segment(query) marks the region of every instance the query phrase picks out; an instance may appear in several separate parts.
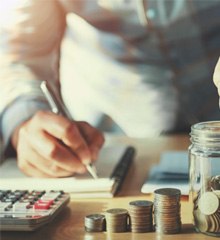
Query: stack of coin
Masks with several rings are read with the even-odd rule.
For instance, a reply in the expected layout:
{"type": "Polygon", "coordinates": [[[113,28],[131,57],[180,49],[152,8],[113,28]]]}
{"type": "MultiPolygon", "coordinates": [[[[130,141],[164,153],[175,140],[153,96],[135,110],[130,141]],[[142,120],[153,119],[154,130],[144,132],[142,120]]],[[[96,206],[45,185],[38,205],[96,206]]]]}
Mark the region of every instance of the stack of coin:
{"type": "Polygon", "coordinates": [[[129,203],[129,207],[130,223],[131,231],[134,232],[139,233],[148,232],[152,231],[152,214],[153,202],[149,201],[140,200],[138,201],[133,201],[129,203]]]}
{"type": "Polygon", "coordinates": [[[105,225],[106,227],[105,220],[105,216],[101,214],[90,214],[92,215],[87,215],[85,218],[85,230],[88,232],[100,232],[105,231],[105,225]]]}
{"type": "Polygon", "coordinates": [[[106,218],[106,230],[109,232],[125,232],[127,231],[128,221],[128,212],[126,209],[118,208],[115,208],[107,210],[105,214],[106,218]]]}
{"type": "Polygon", "coordinates": [[[154,214],[155,228],[156,232],[162,233],[165,234],[174,234],[180,232],[181,228],[181,224],[180,203],[180,199],[181,193],[179,189],[169,188],[161,188],[163,189],[159,189],[155,190],[154,195],[154,214]]]}

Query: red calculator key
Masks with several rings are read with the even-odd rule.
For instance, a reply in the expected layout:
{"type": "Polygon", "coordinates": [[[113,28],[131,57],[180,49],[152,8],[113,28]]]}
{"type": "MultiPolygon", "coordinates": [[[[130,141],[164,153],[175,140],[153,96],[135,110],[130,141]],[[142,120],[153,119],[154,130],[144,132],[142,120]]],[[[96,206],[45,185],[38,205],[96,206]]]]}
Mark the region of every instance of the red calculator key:
{"type": "Polygon", "coordinates": [[[35,210],[46,210],[50,208],[50,204],[46,203],[40,203],[36,202],[33,207],[35,210]]]}
{"type": "Polygon", "coordinates": [[[47,204],[52,205],[54,202],[54,200],[46,200],[40,199],[36,202],[39,203],[49,203],[47,204]]]}

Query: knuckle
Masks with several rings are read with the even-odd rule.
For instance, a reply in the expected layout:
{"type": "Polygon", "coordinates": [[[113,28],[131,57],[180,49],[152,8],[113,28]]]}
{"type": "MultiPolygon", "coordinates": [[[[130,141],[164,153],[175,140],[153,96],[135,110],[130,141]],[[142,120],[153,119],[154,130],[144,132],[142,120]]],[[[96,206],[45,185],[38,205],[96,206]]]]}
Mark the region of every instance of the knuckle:
{"type": "Polygon", "coordinates": [[[77,136],[78,129],[76,125],[72,123],[68,123],[64,128],[64,134],[63,132],[64,138],[66,141],[71,143],[74,137],[77,136]]]}
{"type": "Polygon", "coordinates": [[[18,161],[17,165],[19,169],[23,172],[26,172],[27,168],[27,166],[26,162],[20,159],[18,159],[18,161]]]}
{"type": "Polygon", "coordinates": [[[32,119],[34,123],[37,122],[42,121],[48,113],[47,111],[43,110],[38,110],[34,115],[32,119]]]}
{"type": "Polygon", "coordinates": [[[84,127],[91,128],[91,126],[88,122],[84,121],[80,121],[80,124],[84,126],[84,127]]]}
{"type": "Polygon", "coordinates": [[[84,152],[88,150],[86,146],[82,144],[80,145],[79,145],[75,148],[75,152],[79,153],[84,152]]]}
{"type": "Polygon", "coordinates": [[[34,116],[34,118],[39,119],[43,119],[41,118],[45,115],[45,111],[41,110],[40,110],[36,112],[34,116]]]}
{"type": "Polygon", "coordinates": [[[59,154],[59,150],[58,146],[57,146],[54,144],[52,144],[47,154],[50,159],[54,159],[57,158],[58,152],[59,154]]]}
{"type": "Polygon", "coordinates": [[[94,133],[94,137],[93,137],[98,144],[103,145],[103,144],[105,140],[103,134],[99,131],[98,130],[94,133]]]}
{"type": "Polygon", "coordinates": [[[57,165],[53,164],[52,164],[50,168],[51,172],[54,176],[57,176],[59,173],[59,167],[57,165]]]}
{"type": "Polygon", "coordinates": [[[76,125],[70,122],[71,123],[66,124],[64,128],[64,135],[66,138],[70,138],[70,137],[75,135],[77,130],[77,129],[76,125]]]}
{"type": "Polygon", "coordinates": [[[64,171],[58,166],[54,163],[55,164],[51,164],[50,168],[50,172],[49,170],[51,176],[54,177],[66,177],[71,175],[71,173],[64,171]]]}
{"type": "Polygon", "coordinates": [[[27,137],[27,131],[26,127],[21,127],[18,133],[18,139],[26,139],[27,137]]]}

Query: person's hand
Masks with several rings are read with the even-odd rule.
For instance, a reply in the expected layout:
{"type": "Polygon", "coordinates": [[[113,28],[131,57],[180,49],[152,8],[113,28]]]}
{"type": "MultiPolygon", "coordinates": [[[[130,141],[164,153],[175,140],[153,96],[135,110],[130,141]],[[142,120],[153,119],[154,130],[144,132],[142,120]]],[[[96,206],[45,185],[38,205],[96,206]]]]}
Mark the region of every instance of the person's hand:
{"type": "Polygon", "coordinates": [[[18,166],[26,175],[36,177],[61,177],[70,176],[76,173],[83,173],[87,170],[83,164],[96,160],[98,153],[104,142],[104,138],[101,133],[86,122],[75,121],[71,121],[59,115],[46,111],[38,111],[32,118],[21,125],[16,129],[12,137],[12,143],[17,152],[17,156],[18,166]]]}
{"type": "Polygon", "coordinates": [[[220,57],[215,68],[214,74],[213,77],[214,82],[218,90],[219,97],[220,95],[220,57]]]}

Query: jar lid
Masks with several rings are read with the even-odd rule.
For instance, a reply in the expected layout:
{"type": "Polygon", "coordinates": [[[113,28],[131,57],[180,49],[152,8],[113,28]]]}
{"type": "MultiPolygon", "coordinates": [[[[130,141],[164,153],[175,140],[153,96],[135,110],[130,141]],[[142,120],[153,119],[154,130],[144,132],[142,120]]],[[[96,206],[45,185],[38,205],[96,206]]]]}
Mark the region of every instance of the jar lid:
{"type": "Polygon", "coordinates": [[[209,121],[205,122],[202,122],[192,125],[191,130],[191,134],[190,132],[191,138],[191,142],[202,144],[210,145],[215,144],[219,147],[220,147],[220,121],[209,121]]]}
{"type": "Polygon", "coordinates": [[[213,132],[218,133],[220,134],[220,121],[209,121],[207,122],[202,122],[192,125],[191,129],[193,133],[194,132],[211,133],[213,132]]]}

